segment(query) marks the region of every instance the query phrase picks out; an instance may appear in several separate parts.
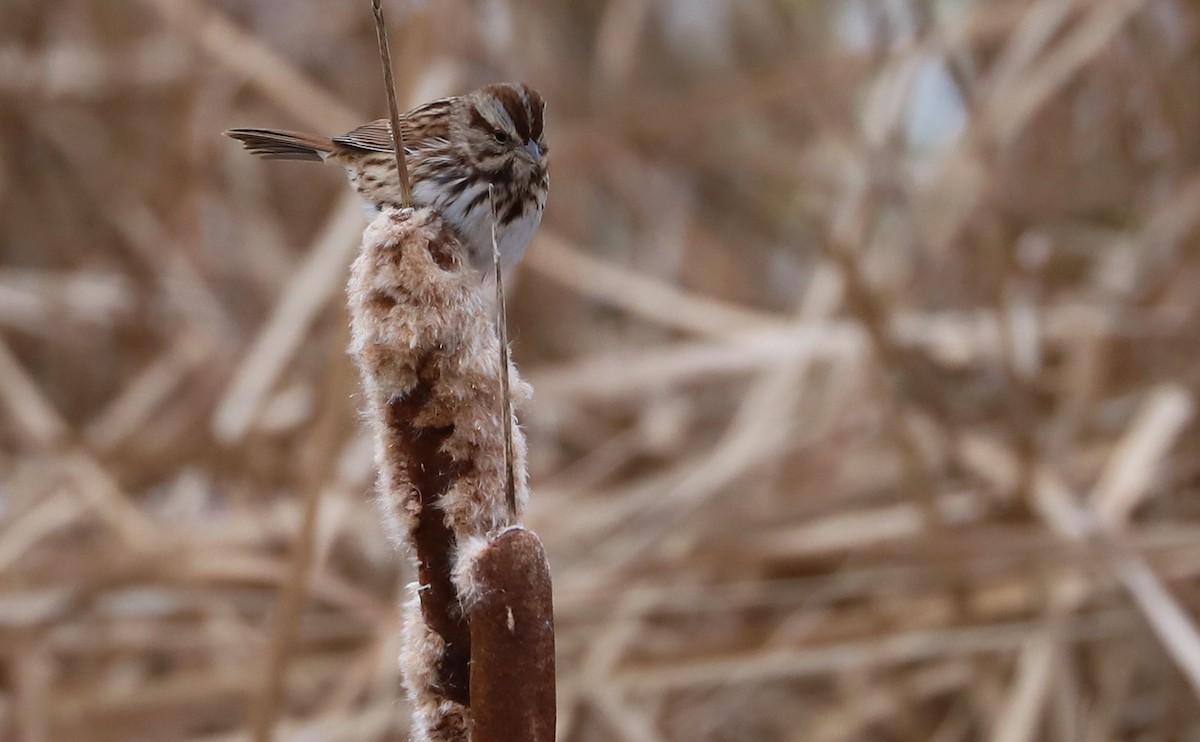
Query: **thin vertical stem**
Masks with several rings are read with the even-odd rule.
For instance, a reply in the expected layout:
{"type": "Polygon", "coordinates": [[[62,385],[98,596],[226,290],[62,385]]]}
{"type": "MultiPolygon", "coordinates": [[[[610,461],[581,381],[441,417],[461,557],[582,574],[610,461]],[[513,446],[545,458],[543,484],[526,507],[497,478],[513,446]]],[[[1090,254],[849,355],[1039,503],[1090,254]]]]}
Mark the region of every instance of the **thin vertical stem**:
{"type": "Polygon", "coordinates": [[[501,408],[506,473],[505,489],[509,523],[516,523],[517,515],[514,470],[514,459],[511,423],[511,410],[508,343],[506,321],[506,310],[501,267],[496,232],[496,214],[493,185],[489,184],[488,188],[491,213],[491,238],[493,265],[496,285],[496,322],[500,353],[501,408]]]}
{"type": "Polygon", "coordinates": [[[401,207],[408,207],[412,204],[411,186],[404,154],[404,147],[390,53],[381,0],[372,0],[372,6],[375,19],[378,43],[384,75],[384,80],[392,135],[394,155],[396,160],[401,190],[401,207]]]}

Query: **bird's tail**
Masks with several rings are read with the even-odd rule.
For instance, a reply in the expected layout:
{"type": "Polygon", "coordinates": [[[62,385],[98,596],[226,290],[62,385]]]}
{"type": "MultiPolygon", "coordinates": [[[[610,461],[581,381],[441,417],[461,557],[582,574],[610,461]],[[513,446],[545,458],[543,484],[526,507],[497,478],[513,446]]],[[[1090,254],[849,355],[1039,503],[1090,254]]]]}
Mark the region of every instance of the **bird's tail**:
{"type": "Polygon", "coordinates": [[[250,128],[234,128],[223,133],[241,142],[249,152],[265,159],[302,160],[323,161],[333,148],[333,142],[329,138],[295,132],[250,128]]]}

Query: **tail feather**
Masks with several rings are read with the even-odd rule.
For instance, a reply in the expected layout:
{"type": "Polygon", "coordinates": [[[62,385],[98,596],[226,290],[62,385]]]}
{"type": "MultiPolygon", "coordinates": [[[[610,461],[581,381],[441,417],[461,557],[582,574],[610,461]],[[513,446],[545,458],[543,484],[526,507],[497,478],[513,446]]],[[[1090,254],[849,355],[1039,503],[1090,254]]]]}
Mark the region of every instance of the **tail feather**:
{"type": "Polygon", "coordinates": [[[237,128],[226,131],[225,135],[240,141],[249,152],[265,159],[300,160],[323,161],[325,156],[332,151],[334,145],[330,138],[294,132],[251,128],[237,128]]]}

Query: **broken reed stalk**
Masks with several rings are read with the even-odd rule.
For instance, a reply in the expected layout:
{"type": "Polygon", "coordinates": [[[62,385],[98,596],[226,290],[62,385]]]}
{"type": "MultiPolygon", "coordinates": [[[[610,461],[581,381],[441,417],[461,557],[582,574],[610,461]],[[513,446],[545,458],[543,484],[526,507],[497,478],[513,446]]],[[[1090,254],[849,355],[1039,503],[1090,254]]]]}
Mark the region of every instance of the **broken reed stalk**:
{"type": "Polygon", "coordinates": [[[372,0],[372,5],[382,66],[394,150],[401,190],[401,207],[407,207],[412,204],[411,185],[404,154],[403,134],[401,129],[399,108],[396,96],[392,64],[381,0],[372,0]]]}
{"type": "MultiPolygon", "coordinates": [[[[519,527],[507,529],[505,428],[512,434],[513,518],[518,518],[528,498],[524,439],[511,411],[502,420],[499,411],[500,342],[482,280],[469,266],[463,244],[432,209],[386,210],[368,228],[348,285],[352,337],[350,351],[361,373],[368,419],[374,431],[379,500],[398,540],[416,555],[419,585],[406,604],[401,666],[406,690],[414,708],[413,740],[495,742],[552,740],[554,721],[553,630],[548,567],[537,536],[519,527]]],[[[521,400],[531,393],[510,365],[511,393],[521,400]]]]}

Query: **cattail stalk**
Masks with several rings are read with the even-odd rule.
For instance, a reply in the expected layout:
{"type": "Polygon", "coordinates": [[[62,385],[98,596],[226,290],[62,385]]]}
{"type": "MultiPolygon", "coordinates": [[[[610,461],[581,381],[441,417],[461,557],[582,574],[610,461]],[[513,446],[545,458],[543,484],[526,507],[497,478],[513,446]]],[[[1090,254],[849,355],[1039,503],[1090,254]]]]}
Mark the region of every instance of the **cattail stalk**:
{"type": "MultiPolygon", "coordinates": [[[[456,741],[472,739],[474,701],[497,698],[473,699],[474,688],[497,687],[475,677],[499,668],[495,660],[475,656],[473,641],[478,630],[486,645],[493,637],[473,618],[475,609],[486,611],[492,584],[511,582],[512,569],[477,568],[477,561],[460,557],[464,546],[470,544],[472,554],[485,553],[512,518],[519,518],[527,500],[525,440],[512,413],[501,415],[499,341],[482,282],[468,264],[464,247],[436,213],[427,209],[387,210],[366,229],[362,252],[354,264],[348,287],[352,336],[350,351],[360,371],[366,400],[366,414],[374,434],[380,503],[397,539],[416,556],[419,583],[405,610],[405,638],[401,661],[406,690],[414,706],[414,740],[456,741]],[[505,448],[505,426],[512,433],[512,470],[515,511],[510,514],[505,495],[508,470],[505,448]],[[464,587],[469,589],[473,600],[464,602],[464,587]]],[[[537,709],[529,721],[504,721],[503,729],[516,729],[534,722],[543,729],[547,713],[553,727],[553,637],[549,613],[550,578],[537,582],[538,596],[513,608],[513,615],[541,616],[541,632],[508,648],[529,660],[538,678],[537,709]],[[546,666],[549,670],[549,703],[545,690],[546,666]]],[[[540,549],[521,536],[514,556],[502,557],[530,574],[540,549]]],[[[530,390],[510,364],[511,393],[518,401],[529,397],[530,390]]],[[[538,734],[512,732],[518,736],[489,739],[551,739],[538,734]]],[[[520,686],[509,686],[507,692],[521,694],[520,686]]]]}

